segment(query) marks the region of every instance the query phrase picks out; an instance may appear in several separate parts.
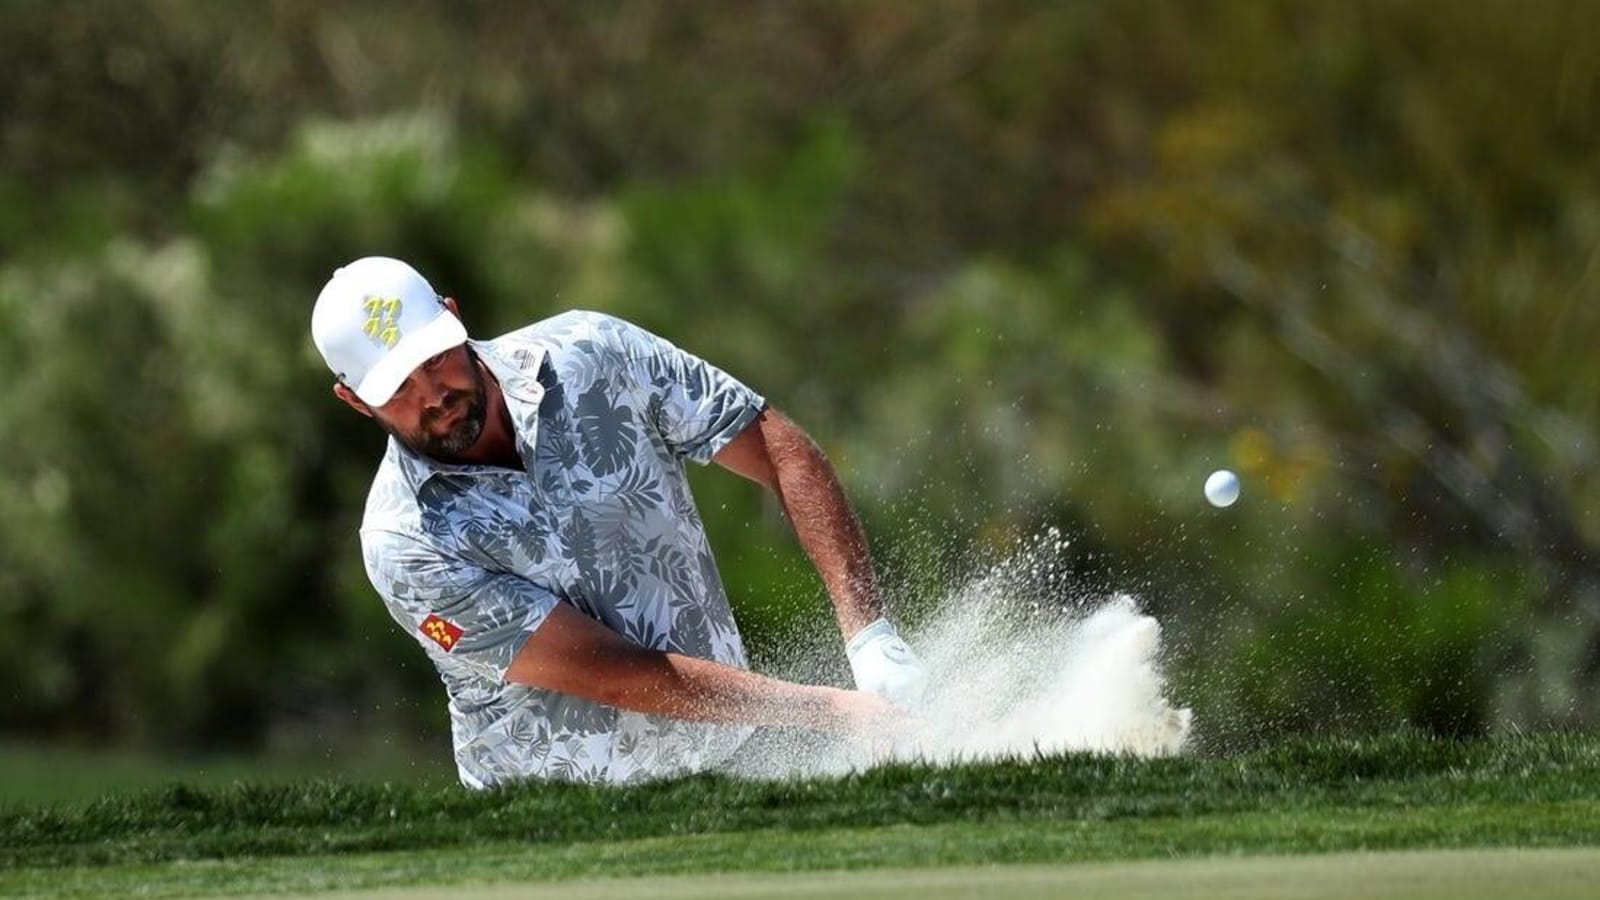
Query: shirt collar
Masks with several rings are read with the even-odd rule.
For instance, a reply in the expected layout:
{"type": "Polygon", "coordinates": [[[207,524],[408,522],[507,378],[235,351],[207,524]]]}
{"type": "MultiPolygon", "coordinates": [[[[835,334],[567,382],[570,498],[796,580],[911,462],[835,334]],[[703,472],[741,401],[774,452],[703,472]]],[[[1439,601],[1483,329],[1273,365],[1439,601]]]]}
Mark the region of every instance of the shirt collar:
{"type": "MultiPolygon", "coordinates": [[[[468,341],[498,382],[512,419],[514,436],[518,451],[525,464],[531,467],[538,423],[538,411],[546,389],[539,381],[539,374],[549,352],[544,348],[520,350],[508,358],[498,353],[491,342],[468,341]]],[[[397,467],[404,482],[417,494],[433,476],[455,474],[471,476],[504,473],[504,469],[498,466],[444,463],[416,452],[391,435],[386,452],[387,460],[397,467]]]]}

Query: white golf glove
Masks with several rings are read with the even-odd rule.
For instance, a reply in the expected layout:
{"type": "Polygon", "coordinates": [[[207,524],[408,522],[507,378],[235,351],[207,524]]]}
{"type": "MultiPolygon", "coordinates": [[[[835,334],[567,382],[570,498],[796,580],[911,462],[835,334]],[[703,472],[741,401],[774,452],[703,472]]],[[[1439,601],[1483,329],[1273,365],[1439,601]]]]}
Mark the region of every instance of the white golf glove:
{"type": "Polygon", "coordinates": [[[857,688],[880,696],[901,707],[914,710],[921,706],[928,683],[928,673],[918,658],[887,619],[880,618],[859,631],[846,645],[847,655],[857,688]]]}

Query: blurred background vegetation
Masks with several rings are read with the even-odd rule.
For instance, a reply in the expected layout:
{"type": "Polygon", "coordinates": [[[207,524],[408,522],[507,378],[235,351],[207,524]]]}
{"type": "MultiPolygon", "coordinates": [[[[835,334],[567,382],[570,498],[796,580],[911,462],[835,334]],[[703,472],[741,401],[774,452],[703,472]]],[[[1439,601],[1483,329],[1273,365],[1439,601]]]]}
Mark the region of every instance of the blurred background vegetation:
{"type": "MultiPolygon", "coordinates": [[[[0,740],[150,752],[320,757],[334,770],[384,751],[447,762],[442,690],[420,651],[388,619],[361,572],[354,528],[383,437],[336,403],[306,330],[311,301],[333,267],[362,254],[401,255],[462,302],[470,330],[485,337],[573,306],[631,317],[741,376],[810,429],[842,470],[900,606],[913,621],[972,574],[1049,525],[1062,529],[1075,593],[1132,590],[1166,623],[1176,695],[1194,706],[1210,746],[1238,746],[1288,731],[1416,726],[1445,733],[1600,722],[1600,165],[1600,5],[1587,2],[1100,2],[517,2],[6,2],[0,7],[0,471],[0,740]],[[1246,497],[1227,512],[1203,505],[1201,480],[1224,465],[1242,473],[1246,497]]],[[[839,655],[823,595],[776,508],[732,475],[692,473],[738,615],[762,661],[808,640],[839,655]]]]}

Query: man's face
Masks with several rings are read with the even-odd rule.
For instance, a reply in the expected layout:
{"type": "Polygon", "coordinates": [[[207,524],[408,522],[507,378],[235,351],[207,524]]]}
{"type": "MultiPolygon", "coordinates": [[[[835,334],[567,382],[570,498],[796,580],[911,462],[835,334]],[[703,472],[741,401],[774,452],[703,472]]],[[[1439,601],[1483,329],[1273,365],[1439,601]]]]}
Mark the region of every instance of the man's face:
{"type": "Polygon", "coordinates": [[[488,401],[485,380],[475,355],[466,344],[430,358],[412,372],[386,405],[371,408],[372,415],[385,430],[417,453],[437,459],[450,459],[471,448],[481,436],[486,418],[488,401]]]}

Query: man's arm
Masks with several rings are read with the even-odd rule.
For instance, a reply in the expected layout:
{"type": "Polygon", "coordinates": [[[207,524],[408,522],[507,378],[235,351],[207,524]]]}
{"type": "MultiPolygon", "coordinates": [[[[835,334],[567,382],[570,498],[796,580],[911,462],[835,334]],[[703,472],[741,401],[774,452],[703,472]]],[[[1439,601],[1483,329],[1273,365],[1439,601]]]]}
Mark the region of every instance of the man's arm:
{"type": "Polygon", "coordinates": [[[800,541],[816,567],[832,599],[839,624],[846,641],[884,615],[866,538],[859,520],[825,454],[805,431],[777,410],[769,408],[713,457],[713,461],[772,490],[776,494],[800,541]]]}
{"type": "Polygon", "coordinates": [[[632,381],[640,403],[668,449],[679,458],[703,464],[712,460],[774,491],[831,596],[856,686],[911,708],[919,706],[929,679],[925,669],[885,616],[863,529],[823,451],[797,426],[767,405],[762,397],[723,371],[628,322],[606,317],[595,325],[632,381]]]}
{"type": "Polygon", "coordinates": [[[557,605],[518,651],[504,679],[573,695],[625,709],[696,721],[796,726],[826,729],[863,729],[882,725],[897,715],[885,701],[871,694],[781,681],[703,659],[641,647],[563,603],[557,605]]]}
{"type": "Polygon", "coordinates": [[[714,461],[771,489],[778,498],[832,598],[839,625],[847,641],[882,617],[882,607],[864,533],[829,462],[814,441],[785,416],[767,407],[764,398],[724,371],[637,326],[614,317],[592,314],[598,342],[609,348],[615,365],[633,383],[638,403],[674,455],[700,463],[714,461]]]}

